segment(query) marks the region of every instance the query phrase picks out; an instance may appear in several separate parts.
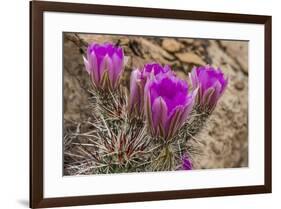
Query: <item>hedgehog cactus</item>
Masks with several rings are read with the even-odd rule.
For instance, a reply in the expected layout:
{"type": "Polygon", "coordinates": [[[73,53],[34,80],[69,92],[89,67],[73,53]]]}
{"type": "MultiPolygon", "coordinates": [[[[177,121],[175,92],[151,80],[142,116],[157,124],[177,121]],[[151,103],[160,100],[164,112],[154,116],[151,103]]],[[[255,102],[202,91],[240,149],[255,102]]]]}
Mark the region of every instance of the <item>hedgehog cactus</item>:
{"type": "Polygon", "coordinates": [[[95,114],[99,114],[101,118],[110,119],[109,127],[116,130],[120,128],[120,119],[125,115],[124,109],[126,105],[126,98],[124,91],[120,86],[120,81],[126,58],[122,48],[110,43],[100,44],[96,43],[92,43],[87,47],[86,59],[83,55],[83,57],[85,68],[89,75],[93,88],[93,97],[95,105],[93,111],[95,114]]]}
{"type": "Polygon", "coordinates": [[[192,69],[191,73],[189,74],[190,82],[193,88],[198,90],[195,103],[194,109],[193,111],[196,116],[186,127],[190,135],[195,135],[203,128],[206,121],[215,108],[217,103],[224,92],[228,84],[228,80],[220,69],[216,69],[210,66],[199,66],[201,67],[196,67],[192,69]]]}
{"type": "Polygon", "coordinates": [[[140,69],[134,69],[131,74],[129,91],[120,82],[125,63],[125,57],[122,48],[109,43],[103,44],[92,43],[87,50],[87,55],[84,59],[85,68],[93,85],[93,114],[95,120],[90,122],[93,128],[91,141],[94,148],[91,154],[94,166],[91,173],[105,173],[130,172],[180,170],[191,170],[194,166],[191,160],[188,143],[201,129],[222,95],[227,85],[227,81],[222,72],[209,66],[205,67],[194,68],[189,76],[191,81],[191,87],[185,80],[179,79],[168,65],[163,66],[158,63],[147,63],[140,69]]]}

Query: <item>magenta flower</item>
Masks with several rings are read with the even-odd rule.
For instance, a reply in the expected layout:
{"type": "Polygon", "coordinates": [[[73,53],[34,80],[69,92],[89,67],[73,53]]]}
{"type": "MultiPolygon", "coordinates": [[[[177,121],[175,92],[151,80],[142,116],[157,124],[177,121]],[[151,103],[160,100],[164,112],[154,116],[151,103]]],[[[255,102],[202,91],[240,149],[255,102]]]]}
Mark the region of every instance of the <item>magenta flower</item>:
{"type": "Polygon", "coordinates": [[[182,157],[182,169],[185,170],[192,170],[192,164],[190,158],[186,155],[182,157]]]}
{"type": "Polygon", "coordinates": [[[122,48],[109,43],[101,44],[93,43],[88,46],[87,51],[87,58],[83,57],[85,67],[91,78],[92,82],[96,88],[101,89],[115,89],[119,81],[123,69],[124,63],[124,54],[122,48]]]}
{"type": "Polygon", "coordinates": [[[191,73],[190,74],[190,78],[192,85],[194,89],[198,89],[198,95],[197,93],[196,103],[200,109],[205,111],[212,112],[215,107],[219,99],[222,95],[225,90],[228,83],[228,79],[226,79],[223,73],[220,69],[216,69],[210,66],[205,66],[207,67],[201,67],[193,68],[191,73]]]}
{"type": "Polygon", "coordinates": [[[149,79],[146,84],[144,93],[145,103],[145,110],[146,118],[151,129],[152,134],[163,138],[167,140],[171,139],[179,128],[181,128],[188,118],[191,112],[194,102],[195,97],[195,93],[188,93],[188,87],[187,82],[178,78],[171,72],[166,72],[168,73],[158,75],[154,77],[149,79]]]}
{"type": "Polygon", "coordinates": [[[144,87],[148,78],[150,78],[160,74],[166,73],[171,71],[169,67],[167,65],[163,67],[159,64],[157,63],[149,63],[151,64],[146,64],[141,70],[137,69],[133,70],[131,74],[130,82],[130,86],[129,107],[129,112],[132,113],[136,113],[137,115],[141,115],[143,114],[144,100],[144,87]]]}
{"type": "Polygon", "coordinates": [[[157,63],[150,63],[145,65],[142,71],[142,76],[146,78],[150,75],[155,75],[155,76],[159,74],[166,73],[172,70],[170,68],[168,65],[163,66],[157,63]]]}

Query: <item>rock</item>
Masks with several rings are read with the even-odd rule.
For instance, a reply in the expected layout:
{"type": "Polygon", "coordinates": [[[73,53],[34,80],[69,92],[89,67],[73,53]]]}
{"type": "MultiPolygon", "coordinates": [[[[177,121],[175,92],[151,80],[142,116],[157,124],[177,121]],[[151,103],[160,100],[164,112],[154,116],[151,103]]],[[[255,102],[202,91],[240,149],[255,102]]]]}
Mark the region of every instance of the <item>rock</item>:
{"type": "Polygon", "coordinates": [[[144,38],[136,38],[136,40],[142,48],[145,59],[148,59],[157,61],[163,64],[170,64],[170,65],[174,64],[175,57],[171,54],[169,53],[160,46],[144,38]]]}
{"type": "Polygon", "coordinates": [[[175,72],[178,77],[184,80],[187,80],[188,77],[187,76],[183,71],[177,71],[175,72]]]}
{"type": "Polygon", "coordinates": [[[191,52],[186,52],[184,53],[177,53],[176,56],[179,60],[186,63],[190,63],[198,65],[205,65],[206,63],[197,55],[191,52]]]}
{"type": "Polygon", "coordinates": [[[180,50],[183,46],[182,44],[174,39],[164,39],[162,43],[162,47],[168,51],[171,52],[176,52],[180,50]]]}
{"type": "Polygon", "coordinates": [[[179,38],[178,40],[185,44],[189,45],[193,44],[194,40],[195,39],[193,39],[179,38]]]}
{"type": "Polygon", "coordinates": [[[227,41],[220,41],[221,45],[225,48],[226,52],[231,56],[238,62],[242,69],[240,69],[246,73],[248,73],[248,42],[246,41],[231,41],[233,42],[227,41]]]}
{"type": "Polygon", "coordinates": [[[244,84],[242,81],[237,81],[235,84],[235,88],[240,91],[243,90],[245,85],[244,84]]]}
{"type": "Polygon", "coordinates": [[[78,44],[80,40],[76,39],[70,38],[70,36],[65,36],[64,43],[64,78],[63,82],[64,86],[63,91],[64,89],[64,119],[67,121],[83,122],[88,116],[87,106],[89,105],[89,98],[90,96],[88,92],[83,89],[91,89],[91,84],[90,86],[88,75],[85,70],[83,62],[82,55],[79,50],[78,44]]]}

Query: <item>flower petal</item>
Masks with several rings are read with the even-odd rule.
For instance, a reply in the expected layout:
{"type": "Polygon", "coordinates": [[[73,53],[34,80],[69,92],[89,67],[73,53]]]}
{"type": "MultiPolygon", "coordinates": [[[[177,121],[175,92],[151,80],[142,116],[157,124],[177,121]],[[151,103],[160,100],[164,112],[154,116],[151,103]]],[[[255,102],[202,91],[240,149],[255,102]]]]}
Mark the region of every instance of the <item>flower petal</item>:
{"type": "Polygon", "coordinates": [[[183,112],[183,106],[176,106],[178,107],[174,108],[172,113],[170,114],[168,119],[165,125],[166,134],[166,138],[168,138],[168,139],[172,137],[180,127],[180,126],[184,124],[181,123],[181,116],[183,112]]]}
{"type": "Polygon", "coordinates": [[[208,104],[208,106],[211,110],[213,106],[213,104],[210,104],[210,101],[214,94],[215,94],[215,90],[214,88],[210,88],[208,89],[204,92],[203,97],[201,101],[201,105],[203,108],[205,104],[208,104]]]}
{"type": "Polygon", "coordinates": [[[209,105],[212,111],[214,109],[219,99],[223,92],[222,90],[222,86],[220,82],[218,80],[213,86],[214,92],[209,101],[208,102],[209,105]]]}
{"type": "Polygon", "coordinates": [[[112,84],[115,89],[116,85],[116,84],[118,80],[120,77],[123,67],[123,59],[120,59],[120,58],[116,53],[112,55],[112,68],[110,68],[110,70],[109,77],[112,84]]]}
{"type": "Polygon", "coordinates": [[[183,107],[183,111],[180,119],[180,123],[183,124],[188,120],[194,106],[195,102],[196,95],[197,93],[197,88],[196,90],[192,92],[192,94],[189,99],[189,100],[185,106],[183,107]]]}
{"type": "Polygon", "coordinates": [[[141,92],[143,87],[140,86],[140,78],[141,74],[139,70],[137,69],[131,73],[130,82],[130,88],[129,105],[129,112],[131,112],[132,114],[133,109],[137,108],[144,104],[141,104],[142,94],[141,92]]]}
{"type": "Polygon", "coordinates": [[[103,59],[102,58],[99,68],[100,78],[101,80],[106,72],[110,73],[110,69],[112,68],[112,64],[109,56],[107,55],[105,55],[103,59]]]}
{"type": "Polygon", "coordinates": [[[198,75],[197,77],[197,73],[196,70],[197,72],[196,68],[193,68],[190,74],[189,73],[189,78],[192,85],[192,87],[193,89],[198,88],[199,84],[198,75]]]}
{"type": "Polygon", "coordinates": [[[153,81],[149,80],[148,80],[145,85],[144,92],[144,108],[146,116],[146,119],[148,123],[149,128],[150,128],[152,133],[156,133],[155,132],[153,128],[152,112],[151,107],[151,97],[149,89],[150,89],[151,83],[153,81]]]}
{"type": "Polygon", "coordinates": [[[98,86],[100,82],[100,70],[97,62],[97,58],[95,53],[93,51],[90,56],[89,54],[88,61],[89,65],[91,69],[90,74],[91,72],[91,77],[94,82],[96,86],[98,86]]]}
{"type": "Polygon", "coordinates": [[[90,74],[90,70],[91,71],[89,63],[85,57],[83,55],[83,60],[85,67],[86,71],[90,74]]]}
{"type": "MultiPolygon", "coordinates": [[[[160,130],[164,130],[164,126],[167,119],[167,114],[168,110],[165,102],[162,97],[158,97],[153,103],[152,108],[152,116],[154,129],[157,130],[157,128],[160,132],[160,130]]],[[[161,136],[164,136],[164,133],[162,133],[163,135],[161,136]]]]}

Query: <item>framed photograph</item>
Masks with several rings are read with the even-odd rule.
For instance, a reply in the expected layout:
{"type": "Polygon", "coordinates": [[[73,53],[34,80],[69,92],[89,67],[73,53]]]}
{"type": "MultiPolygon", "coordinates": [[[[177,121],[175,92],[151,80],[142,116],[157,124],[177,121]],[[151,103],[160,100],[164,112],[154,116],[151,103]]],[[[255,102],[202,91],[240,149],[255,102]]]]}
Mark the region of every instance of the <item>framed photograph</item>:
{"type": "Polygon", "coordinates": [[[271,17],[267,16],[129,7],[33,1],[30,6],[30,207],[35,208],[159,200],[245,194],[271,193],[271,17]]]}

